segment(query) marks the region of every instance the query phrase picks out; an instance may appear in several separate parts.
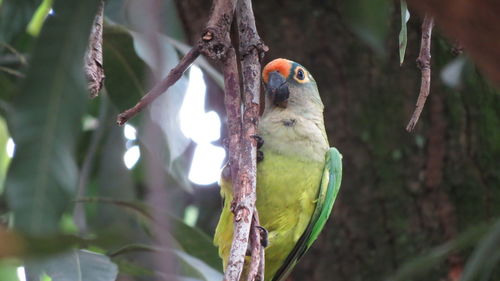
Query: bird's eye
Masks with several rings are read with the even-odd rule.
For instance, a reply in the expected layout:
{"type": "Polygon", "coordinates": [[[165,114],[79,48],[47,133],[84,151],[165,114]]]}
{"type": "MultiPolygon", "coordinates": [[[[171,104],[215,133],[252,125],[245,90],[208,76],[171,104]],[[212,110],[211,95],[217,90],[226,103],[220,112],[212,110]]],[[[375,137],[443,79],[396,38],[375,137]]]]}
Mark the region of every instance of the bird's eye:
{"type": "Polygon", "coordinates": [[[297,79],[300,80],[304,80],[305,76],[304,71],[302,69],[298,69],[296,76],[297,79]]]}

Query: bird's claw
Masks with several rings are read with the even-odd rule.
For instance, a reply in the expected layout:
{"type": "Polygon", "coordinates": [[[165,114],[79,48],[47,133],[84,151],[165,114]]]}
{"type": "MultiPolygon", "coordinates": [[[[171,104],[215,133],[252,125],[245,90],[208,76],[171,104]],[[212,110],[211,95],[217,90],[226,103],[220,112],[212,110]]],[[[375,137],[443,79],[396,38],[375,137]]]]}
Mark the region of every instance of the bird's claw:
{"type": "Polygon", "coordinates": [[[257,149],[257,154],[256,158],[257,162],[260,162],[264,160],[264,153],[262,151],[258,150],[257,149]]]}
{"type": "Polygon", "coordinates": [[[261,226],[257,226],[255,227],[259,230],[261,239],[260,244],[261,242],[262,247],[266,248],[268,245],[268,230],[261,226]]]}
{"type": "Polygon", "coordinates": [[[263,146],[264,142],[263,138],[259,135],[255,134],[250,136],[256,140],[257,150],[257,162],[260,162],[264,160],[264,156],[263,152],[259,150],[262,146],[263,146]]]}
{"type": "Polygon", "coordinates": [[[263,138],[261,136],[257,135],[251,135],[251,137],[255,139],[257,143],[257,149],[259,149],[263,146],[264,142],[263,138]]]}

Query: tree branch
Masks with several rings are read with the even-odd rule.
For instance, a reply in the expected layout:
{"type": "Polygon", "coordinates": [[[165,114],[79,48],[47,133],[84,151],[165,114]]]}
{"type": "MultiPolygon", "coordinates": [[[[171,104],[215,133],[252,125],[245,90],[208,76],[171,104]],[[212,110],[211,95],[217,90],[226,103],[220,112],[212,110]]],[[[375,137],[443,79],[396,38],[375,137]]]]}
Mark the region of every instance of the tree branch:
{"type": "Polygon", "coordinates": [[[421,70],[421,85],[419,94],[414,112],[406,128],[408,132],[412,131],[417,123],[424,106],[430,90],[431,69],[431,65],[430,61],[431,57],[431,41],[432,31],[434,24],[434,20],[430,15],[425,15],[424,20],[422,26],[421,43],[419,56],[417,59],[417,65],[421,70]]]}
{"type": "Polygon", "coordinates": [[[244,263],[245,256],[248,245],[248,240],[250,229],[250,223],[253,213],[255,198],[248,198],[244,192],[245,184],[241,177],[245,175],[240,168],[241,162],[245,158],[251,157],[242,153],[241,136],[241,97],[236,55],[234,48],[230,47],[227,51],[223,69],[225,84],[225,104],[227,116],[229,145],[229,164],[231,169],[232,183],[234,198],[231,206],[234,218],[233,240],[224,278],[227,281],[239,281],[244,263]]]}
{"type": "MultiPolygon", "coordinates": [[[[257,142],[254,137],[257,133],[257,129],[260,106],[260,78],[261,74],[260,57],[268,49],[262,42],[257,32],[252,6],[251,0],[239,0],[236,13],[237,27],[239,38],[239,51],[241,63],[241,73],[243,84],[243,94],[244,110],[241,141],[240,174],[241,189],[234,198],[236,205],[242,204],[238,202],[248,202],[247,208],[253,207],[254,214],[250,216],[252,223],[250,232],[251,248],[251,257],[250,268],[248,272],[247,280],[252,281],[258,279],[263,280],[264,256],[264,249],[260,243],[260,238],[258,214],[255,207],[256,195],[256,179],[257,169],[256,162],[257,142]]],[[[245,226],[239,226],[247,222],[243,221],[235,221],[235,231],[239,227],[246,230],[245,226]]],[[[237,240],[233,239],[233,248],[235,243],[241,243],[237,240]]]]}
{"type": "Polygon", "coordinates": [[[103,53],[102,49],[103,35],[103,21],[104,5],[104,1],[101,0],[98,8],[90,36],[89,43],[85,58],[85,72],[88,82],[88,88],[90,92],[90,97],[93,98],[97,97],[102,88],[104,79],[105,78],[103,66],[103,53]]]}
{"type": "Polygon", "coordinates": [[[179,80],[184,72],[200,54],[198,47],[196,46],[191,49],[168,74],[164,79],[157,84],[145,95],[141,99],[135,106],[119,114],[117,120],[118,125],[122,126],[131,118],[141,111],[145,107],[147,106],[163,93],[167,91],[169,87],[179,80]]]}

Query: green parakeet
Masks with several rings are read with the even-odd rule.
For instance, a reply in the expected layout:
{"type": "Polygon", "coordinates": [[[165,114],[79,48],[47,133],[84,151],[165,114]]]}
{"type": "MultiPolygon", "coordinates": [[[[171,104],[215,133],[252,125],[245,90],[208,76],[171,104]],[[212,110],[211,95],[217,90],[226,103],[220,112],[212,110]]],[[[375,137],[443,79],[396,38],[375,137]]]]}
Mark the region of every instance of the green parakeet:
{"type": "MultiPolygon", "coordinates": [[[[288,276],[294,266],[318,236],[330,214],[340,186],[342,170],[341,156],[337,149],[330,148],[324,126],[323,113],[324,108],[315,81],[310,73],[298,63],[284,59],[276,59],[265,66],[262,75],[266,99],[264,112],[260,120],[258,132],[264,142],[261,148],[264,159],[257,164],[257,199],[256,204],[261,224],[268,232],[268,245],[265,250],[265,281],[282,281],[288,276]]],[[[233,199],[230,178],[223,175],[221,182],[221,194],[224,199],[224,204],[213,242],[219,247],[219,253],[226,267],[231,246],[233,231],[233,215],[230,208],[233,199]]]]}

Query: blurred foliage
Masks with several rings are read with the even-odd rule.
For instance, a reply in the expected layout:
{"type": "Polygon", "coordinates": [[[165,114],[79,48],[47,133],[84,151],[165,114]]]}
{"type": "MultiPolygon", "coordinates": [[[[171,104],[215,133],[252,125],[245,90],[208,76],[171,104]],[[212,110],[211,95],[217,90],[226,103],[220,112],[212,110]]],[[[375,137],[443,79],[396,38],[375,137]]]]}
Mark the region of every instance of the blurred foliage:
{"type": "Polygon", "coordinates": [[[73,152],[81,126],[81,120],[86,104],[86,87],[83,75],[83,58],[92,21],[92,17],[95,13],[97,1],[74,2],[60,1],[53,6],[59,15],[48,19],[32,54],[31,65],[15,96],[11,102],[7,118],[12,136],[16,145],[16,152],[9,169],[6,181],[6,193],[8,202],[14,217],[14,224],[17,229],[31,235],[50,235],[58,232],[58,223],[74,192],[78,174],[73,152]]]}
{"type": "MultiPolygon", "coordinates": [[[[1,224],[13,230],[0,233],[1,243],[11,247],[0,247],[0,257],[18,257],[22,260],[3,259],[0,265],[0,280],[16,280],[20,265],[24,267],[28,280],[115,280],[118,274],[141,280],[148,280],[155,272],[152,254],[132,252],[125,255],[113,255],[116,251],[139,243],[153,247],[155,238],[151,236],[151,220],[128,210],[136,203],[123,204],[129,208],[118,207],[116,202],[137,202],[143,206],[147,193],[144,158],[140,159],[133,169],[127,169],[123,161],[125,151],[133,145],[140,145],[143,153],[148,153],[148,140],[141,135],[142,127],[153,121],[161,128],[164,151],[155,152],[164,163],[164,176],[169,179],[169,189],[178,194],[183,194],[192,189],[187,179],[189,154],[185,152],[190,143],[180,132],[177,116],[187,84],[185,77],[153,108],[130,122],[140,131],[136,141],[125,139],[122,128],[116,126],[115,119],[118,112],[130,107],[147,92],[152,82],[160,80],[178,61],[183,33],[172,2],[168,0],[161,13],[169,15],[165,23],[169,30],[164,34],[156,33],[151,40],[148,26],[154,19],[129,1],[107,1],[104,35],[104,63],[106,70],[105,89],[99,98],[89,102],[83,70],[83,58],[98,1],[53,1],[46,1],[6,1],[0,3],[0,87],[1,91],[0,148],[0,184],[6,188],[0,188],[0,208],[1,224]],[[6,143],[11,135],[16,146],[12,162],[6,152],[6,143]],[[82,200],[76,196],[99,198],[95,200],[82,200]],[[3,179],[10,161],[11,163],[6,181],[3,179]],[[156,58],[159,45],[161,59],[156,58]],[[109,203],[105,198],[114,198],[109,203]],[[177,45],[170,44],[173,39],[177,45]]],[[[177,215],[165,213],[165,220],[169,221],[173,242],[168,252],[175,257],[178,279],[211,281],[220,279],[221,262],[208,235],[176,218],[184,213],[177,211],[177,215]]],[[[155,3],[149,0],[142,8],[155,3]]],[[[171,210],[182,210],[174,204],[171,210]]]]}
{"type": "MultiPolygon", "coordinates": [[[[115,126],[116,113],[132,106],[156,82],[163,78],[189,48],[174,1],[164,0],[160,8],[152,6],[155,1],[106,0],[104,46],[105,89],[97,99],[89,101],[83,71],[83,58],[98,0],[54,0],[1,0],[0,5],[0,255],[0,280],[17,280],[17,271],[23,265],[29,280],[115,280],[117,276],[137,280],[149,280],[156,274],[154,253],[168,251],[178,272],[171,277],[180,280],[221,280],[221,262],[209,235],[218,214],[216,189],[197,189],[188,180],[191,141],[180,132],[178,114],[189,79],[185,76],[153,105],[130,122],[138,129],[138,140],[125,139],[122,128],[115,126]],[[167,186],[170,205],[161,210],[169,226],[170,249],[159,249],[152,234],[151,206],[147,205],[148,186],[147,157],[152,157],[160,163],[167,186]],[[129,170],[123,162],[123,155],[130,147],[138,145],[143,157],[129,170]],[[183,220],[187,206],[198,209],[201,220],[189,226],[183,220]],[[7,155],[6,144],[10,136],[16,145],[13,159],[7,155]],[[144,132],[148,125],[162,133],[158,138],[152,138],[144,132]],[[152,143],[159,141],[163,150],[154,152],[152,143]],[[51,7],[54,13],[48,16],[51,7]]],[[[457,202],[475,202],[457,210],[461,232],[451,240],[420,253],[419,249],[401,249],[400,257],[414,256],[388,276],[377,276],[372,279],[416,280],[443,264],[450,255],[459,252],[468,257],[464,270],[463,280],[498,280],[500,225],[493,220],[485,222],[475,209],[483,201],[475,190],[477,183],[464,179],[461,191],[453,200],[457,202]],[[470,221],[478,222],[470,227],[470,221]]],[[[460,126],[464,113],[453,104],[469,105],[467,118],[477,120],[468,130],[474,133],[467,139],[483,149],[470,152],[472,164],[463,168],[462,173],[476,175],[479,170],[498,170],[500,134],[500,127],[498,91],[487,83],[464,56],[452,59],[449,54],[433,53],[433,59],[442,67],[441,76],[450,93],[445,99],[449,109],[451,133],[460,126]],[[463,95],[473,91],[476,95],[463,95]]],[[[377,97],[352,97],[360,101],[352,110],[365,113],[352,119],[360,134],[355,143],[370,150],[372,170],[363,172],[358,178],[374,177],[378,183],[399,187],[403,182],[401,161],[415,149],[420,155],[430,140],[421,134],[388,140],[386,132],[399,130],[398,118],[403,115],[400,90],[384,91],[380,87],[377,97]],[[404,147],[397,142],[402,139],[409,141],[413,147],[404,147]]],[[[384,0],[357,0],[353,1],[326,1],[322,4],[330,8],[305,15],[306,19],[337,13],[359,43],[348,56],[371,49],[376,55],[376,62],[399,57],[401,64],[409,48],[417,48],[410,39],[412,33],[405,2],[394,4],[384,0]],[[398,25],[391,19],[396,6],[401,9],[398,25]],[[391,29],[399,31],[399,37],[391,29]]],[[[201,57],[196,63],[205,71],[207,81],[222,87],[223,80],[219,72],[201,57]]],[[[390,191],[395,204],[409,204],[399,189],[390,191]]],[[[488,173],[483,180],[484,185],[500,182],[499,173],[488,173]]],[[[402,246],[410,236],[400,236],[395,243],[402,246]]],[[[408,228],[407,222],[398,219],[396,228],[408,228]]],[[[290,13],[302,11],[299,6],[289,5],[290,13]]],[[[490,217],[498,216],[498,206],[493,206],[490,217]]],[[[282,20],[276,25],[287,28],[290,21],[282,20]]],[[[303,46],[286,44],[291,52],[303,46]]],[[[450,176],[454,189],[460,179],[450,176]]],[[[497,187],[488,191],[497,196],[500,192],[497,187]]],[[[464,141],[462,135],[452,135],[458,141],[464,141]]],[[[268,34],[271,39],[281,34],[268,34]]]]}

